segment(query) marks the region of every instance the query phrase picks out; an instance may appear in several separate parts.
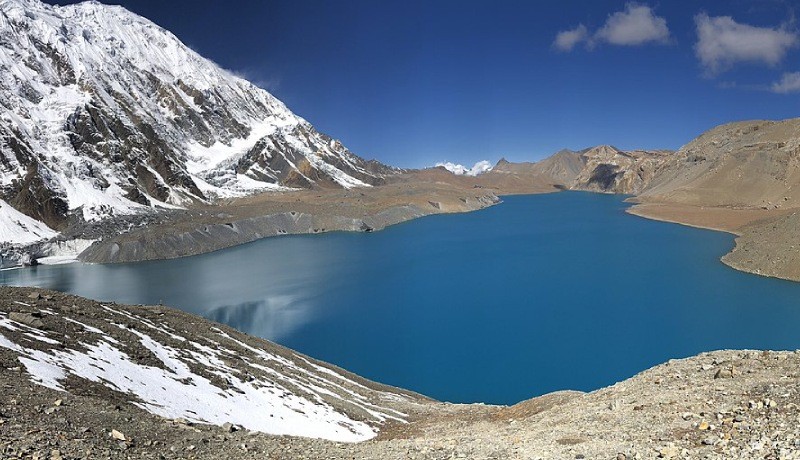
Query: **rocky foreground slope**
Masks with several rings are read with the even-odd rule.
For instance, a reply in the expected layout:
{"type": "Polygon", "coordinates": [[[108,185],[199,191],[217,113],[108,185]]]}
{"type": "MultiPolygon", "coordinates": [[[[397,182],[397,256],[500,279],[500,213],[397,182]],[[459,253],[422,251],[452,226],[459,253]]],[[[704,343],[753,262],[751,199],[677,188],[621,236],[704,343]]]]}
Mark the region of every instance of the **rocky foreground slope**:
{"type": "Polygon", "coordinates": [[[590,393],[558,392],[510,406],[458,405],[436,402],[410,392],[374,383],[263,340],[252,338],[224,326],[165,307],[147,307],[100,303],[59,293],[0,287],[0,456],[6,458],[76,459],[113,458],[290,459],[294,458],[435,459],[462,458],[488,459],[759,458],[800,459],[800,352],[720,351],[663,364],[615,385],[590,393]]]}

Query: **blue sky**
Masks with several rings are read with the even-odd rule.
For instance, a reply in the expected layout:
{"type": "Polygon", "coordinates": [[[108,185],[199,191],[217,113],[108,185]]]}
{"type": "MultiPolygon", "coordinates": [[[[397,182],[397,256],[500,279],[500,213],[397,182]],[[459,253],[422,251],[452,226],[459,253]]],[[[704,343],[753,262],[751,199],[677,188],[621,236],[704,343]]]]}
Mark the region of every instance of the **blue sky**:
{"type": "Polygon", "coordinates": [[[379,1],[244,0],[228,2],[213,0],[119,0],[122,5],[168,29],[201,54],[263,86],[322,131],[343,141],[355,154],[404,167],[422,167],[446,160],[470,165],[482,159],[538,160],[562,148],[578,149],[603,143],[625,148],[677,148],[716,124],[745,119],[778,119],[798,116],[800,73],[800,36],[795,18],[800,3],[766,0],[626,2],[608,1],[379,1]]]}

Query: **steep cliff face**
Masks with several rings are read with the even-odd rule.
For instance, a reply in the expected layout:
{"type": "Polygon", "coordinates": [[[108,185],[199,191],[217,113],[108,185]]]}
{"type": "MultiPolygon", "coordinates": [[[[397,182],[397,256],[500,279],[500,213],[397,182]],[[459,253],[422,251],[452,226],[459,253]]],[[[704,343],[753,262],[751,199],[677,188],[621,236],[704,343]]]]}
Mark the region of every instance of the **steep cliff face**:
{"type": "Polygon", "coordinates": [[[648,151],[644,150],[624,151],[608,145],[602,145],[581,151],[580,154],[584,161],[584,167],[576,177],[571,187],[576,189],[603,192],[629,194],[638,194],[650,183],[660,166],[671,157],[672,151],[648,151]]]}
{"type": "Polygon", "coordinates": [[[0,0],[0,197],[25,214],[56,229],[63,227],[70,216],[90,222],[114,215],[142,212],[153,207],[171,207],[287,187],[351,187],[381,184],[392,169],[354,156],[342,144],[319,132],[266,91],[222,69],[188,48],[168,31],[120,7],[91,2],[61,7],[46,5],[37,0],[0,0]]]}
{"type": "Polygon", "coordinates": [[[534,180],[543,180],[565,189],[583,190],[610,193],[637,194],[647,187],[661,166],[671,158],[673,152],[665,150],[648,151],[644,150],[623,151],[607,144],[578,151],[564,149],[540,161],[533,163],[511,163],[501,159],[490,174],[503,175],[525,175],[534,180]]]}

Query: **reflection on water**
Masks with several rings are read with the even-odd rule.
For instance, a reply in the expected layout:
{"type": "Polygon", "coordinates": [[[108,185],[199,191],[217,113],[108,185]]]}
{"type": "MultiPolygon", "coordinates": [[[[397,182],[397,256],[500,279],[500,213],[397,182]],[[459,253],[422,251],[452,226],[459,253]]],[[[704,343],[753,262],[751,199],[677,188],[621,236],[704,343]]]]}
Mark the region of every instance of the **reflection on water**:
{"type": "Polygon", "coordinates": [[[318,299],[339,282],[331,277],[331,273],[347,273],[347,268],[341,266],[346,258],[339,255],[338,245],[326,245],[323,241],[288,237],[276,245],[251,244],[209,254],[183,259],[127,264],[101,265],[75,264],[52,266],[40,266],[0,272],[0,283],[21,286],[35,286],[72,293],[100,300],[149,305],[163,304],[172,306],[222,322],[244,331],[276,341],[294,333],[313,315],[320,305],[318,299]]]}
{"type": "Polygon", "coordinates": [[[254,335],[271,338],[272,340],[280,342],[283,338],[300,328],[304,323],[308,322],[311,316],[309,306],[298,300],[300,298],[287,295],[280,295],[257,301],[250,301],[237,304],[218,307],[208,311],[205,316],[215,321],[229,325],[241,331],[254,335]]]}
{"type": "Polygon", "coordinates": [[[733,246],[731,235],[646,220],[625,214],[621,197],[570,192],[544,196],[507,197],[504,204],[476,213],[428,217],[370,234],[338,233],[273,238],[206,255],[177,260],[106,266],[76,264],[0,272],[1,283],[48,287],[93,298],[137,304],[164,303],[232,325],[378,381],[415,390],[436,398],[458,402],[514,403],[549,391],[564,389],[590,390],[619,381],[655,364],[704,351],[725,348],[800,349],[800,284],[748,275],[723,266],[718,259],[733,246]]]}

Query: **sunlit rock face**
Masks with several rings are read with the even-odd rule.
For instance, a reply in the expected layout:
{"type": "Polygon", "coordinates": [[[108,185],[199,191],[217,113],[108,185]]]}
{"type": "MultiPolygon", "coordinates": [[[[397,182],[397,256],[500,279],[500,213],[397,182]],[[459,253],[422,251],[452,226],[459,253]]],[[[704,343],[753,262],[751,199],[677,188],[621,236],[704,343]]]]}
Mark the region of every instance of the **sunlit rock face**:
{"type": "Polygon", "coordinates": [[[46,5],[36,0],[1,0],[0,11],[0,197],[22,213],[56,230],[64,226],[70,216],[92,222],[109,216],[143,212],[154,207],[178,207],[219,197],[233,197],[260,191],[296,187],[355,187],[381,184],[393,169],[355,156],[339,142],[319,132],[266,91],[232,74],[194,52],[168,31],[120,7],[88,2],[63,7],[46,5]]]}

